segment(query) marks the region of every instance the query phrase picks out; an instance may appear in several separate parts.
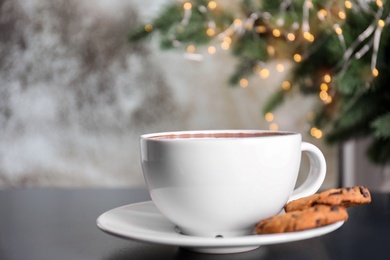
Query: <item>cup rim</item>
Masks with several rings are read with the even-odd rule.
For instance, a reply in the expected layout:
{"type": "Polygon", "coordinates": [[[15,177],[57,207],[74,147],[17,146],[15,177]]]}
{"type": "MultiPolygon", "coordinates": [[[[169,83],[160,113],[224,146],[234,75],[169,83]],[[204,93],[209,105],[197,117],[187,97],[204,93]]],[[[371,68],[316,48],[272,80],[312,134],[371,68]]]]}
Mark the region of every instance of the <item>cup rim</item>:
{"type": "Polygon", "coordinates": [[[202,137],[201,140],[215,140],[242,139],[240,140],[251,138],[272,138],[286,136],[296,135],[300,135],[300,133],[291,131],[267,130],[253,129],[226,129],[222,130],[195,130],[173,131],[158,132],[143,134],[139,138],[144,140],[163,141],[174,141],[181,140],[179,141],[191,140],[202,137]],[[207,136],[211,134],[221,134],[224,133],[232,134],[234,136],[216,138],[207,136]],[[245,134],[250,136],[240,137],[235,137],[234,135],[238,135],[241,134],[245,134]],[[163,138],[167,136],[174,136],[177,138],[163,138]],[[255,136],[260,133],[267,134],[262,136],[255,136]],[[253,133],[253,136],[249,135],[253,133]]]}

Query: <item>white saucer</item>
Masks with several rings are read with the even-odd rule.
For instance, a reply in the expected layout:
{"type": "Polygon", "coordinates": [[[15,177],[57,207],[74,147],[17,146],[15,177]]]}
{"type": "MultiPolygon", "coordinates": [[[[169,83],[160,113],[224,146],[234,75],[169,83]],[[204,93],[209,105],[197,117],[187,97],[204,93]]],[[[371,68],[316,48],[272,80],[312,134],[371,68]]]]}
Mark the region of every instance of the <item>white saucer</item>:
{"type": "Polygon", "coordinates": [[[278,234],[260,235],[255,234],[241,237],[218,238],[196,237],[180,234],[178,229],[175,225],[165,218],[155,206],[152,201],[149,201],[128,205],[113,209],[102,214],[97,220],[97,226],[102,230],[113,235],[133,239],[149,242],[183,247],[194,251],[208,253],[234,253],[243,252],[255,249],[262,245],[272,244],[296,241],[323,235],[333,231],[337,229],[343,225],[343,221],[321,227],[303,231],[278,234]]]}

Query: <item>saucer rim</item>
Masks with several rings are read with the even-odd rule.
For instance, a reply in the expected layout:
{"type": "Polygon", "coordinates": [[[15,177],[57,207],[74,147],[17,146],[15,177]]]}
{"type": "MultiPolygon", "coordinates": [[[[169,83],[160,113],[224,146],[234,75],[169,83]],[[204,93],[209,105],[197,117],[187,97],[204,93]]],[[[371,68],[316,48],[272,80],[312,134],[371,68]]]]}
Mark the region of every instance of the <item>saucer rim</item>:
{"type": "MultiPolygon", "coordinates": [[[[212,247],[241,247],[267,245],[298,241],[312,238],[324,235],[333,232],[342,226],[346,221],[340,221],[324,226],[300,231],[272,234],[253,234],[245,236],[235,237],[228,237],[220,239],[209,237],[203,237],[186,235],[178,233],[174,230],[176,226],[172,223],[161,213],[157,210],[160,216],[165,221],[171,226],[170,231],[160,233],[163,234],[167,234],[168,239],[159,237],[148,236],[147,234],[141,234],[138,232],[134,232],[130,234],[122,228],[114,227],[109,223],[111,215],[120,214],[122,210],[127,209],[135,210],[140,206],[148,206],[157,209],[153,202],[149,200],[141,202],[133,203],[117,207],[107,211],[100,215],[96,220],[96,224],[99,229],[108,234],[125,239],[135,240],[158,244],[179,246],[184,247],[190,247],[194,248],[199,247],[205,248],[212,247]]],[[[129,226],[137,226],[133,224],[128,223],[129,226]]]]}

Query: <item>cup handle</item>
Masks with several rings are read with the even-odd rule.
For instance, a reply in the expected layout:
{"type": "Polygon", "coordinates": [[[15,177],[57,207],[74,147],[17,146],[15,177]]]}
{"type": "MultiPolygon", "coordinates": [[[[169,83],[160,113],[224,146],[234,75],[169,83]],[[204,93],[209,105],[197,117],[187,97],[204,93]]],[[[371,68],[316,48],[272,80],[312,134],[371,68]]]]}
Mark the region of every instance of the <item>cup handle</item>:
{"type": "Polygon", "coordinates": [[[308,175],[304,182],[297,188],[293,191],[291,197],[290,195],[289,201],[297,199],[303,197],[312,195],[318,191],[322,184],[325,178],[326,174],[326,162],[324,156],[320,150],[314,145],[306,142],[301,142],[301,151],[306,153],[309,159],[310,165],[310,170],[308,175]]]}

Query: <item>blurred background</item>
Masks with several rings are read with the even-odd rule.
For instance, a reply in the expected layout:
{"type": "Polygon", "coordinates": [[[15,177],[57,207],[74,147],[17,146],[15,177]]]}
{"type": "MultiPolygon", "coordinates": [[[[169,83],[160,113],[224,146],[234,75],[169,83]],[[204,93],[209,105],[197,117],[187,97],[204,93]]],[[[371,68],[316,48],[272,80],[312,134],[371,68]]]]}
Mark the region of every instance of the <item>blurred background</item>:
{"type": "MultiPolygon", "coordinates": [[[[327,160],[328,172],[324,187],[334,187],[338,180],[338,148],[325,145],[323,141],[307,134],[310,126],[306,123],[314,100],[296,95],[266,119],[261,112],[261,106],[282,82],[284,73],[288,72],[288,63],[284,72],[278,72],[274,63],[267,64],[270,73],[268,78],[251,80],[247,85],[231,87],[226,80],[234,69],[236,61],[227,53],[218,51],[211,56],[206,50],[199,50],[200,56],[190,58],[182,52],[173,50],[161,51],[154,37],[142,44],[130,44],[127,39],[128,32],[139,24],[154,18],[167,0],[128,1],[112,0],[0,0],[0,188],[21,187],[124,187],[145,185],[139,159],[139,134],[161,131],[207,129],[275,129],[301,132],[304,140],[315,144],[322,150],[327,160]]],[[[307,173],[307,162],[304,157],[302,171],[307,173]]]]}

